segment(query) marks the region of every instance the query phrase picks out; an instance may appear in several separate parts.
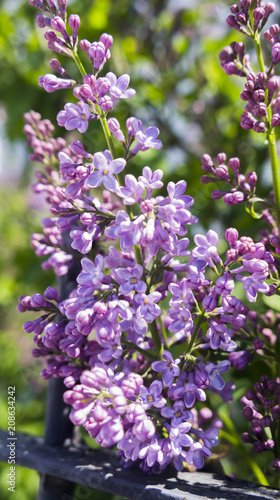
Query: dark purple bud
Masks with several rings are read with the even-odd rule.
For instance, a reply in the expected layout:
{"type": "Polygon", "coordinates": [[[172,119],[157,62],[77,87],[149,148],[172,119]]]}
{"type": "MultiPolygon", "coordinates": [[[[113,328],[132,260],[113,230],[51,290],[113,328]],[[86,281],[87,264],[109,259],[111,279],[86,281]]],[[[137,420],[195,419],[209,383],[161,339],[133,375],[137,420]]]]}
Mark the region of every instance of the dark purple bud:
{"type": "Polygon", "coordinates": [[[252,113],[244,112],[241,116],[241,127],[246,130],[248,130],[252,129],[254,124],[256,121],[256,119],[250,114],[252,113]]]}
{"type": "Polygon", "coordinates": [[[253,443],[253,448],[256,453],[260,453],[266,450],[265,449],[265,448],[263,444],[264,443],[258,442],[257,441],[253,443]]]}
{"type": "Polygon", "coordinates": [[[272,99],[274,95],[276,91],[277,92],[280,86],[280,79],[279,77],[274,75],[267,81],[268,97],[269,102],[272,99]]]}
{"type": "Polygon", "coordinates": [[[231,245],[229,246],[234,246],[237,240],[239,235],[237,229],[233,228],[228,228],[225,232],[225,237],[228,242],[231,245]]]}
{"type": "Polygon", "coordinates": [[[59,13],[64,19],[66,15],[67,0],[57,0],[57,2],[59,10],[59,13]]]}
{"type": "Polygon", "coordinates": [[[230,168],[235,172],[239,170],[240,166],[240,162],[239,158],[235,157],[231,158],[230,158],[228,163],[230,168]]]}
{"type": "Polygon", "coordinates": [[[273,60],[272,58],[272,63],[276,65],[280,60],[280,43],[278,42],[273,45],[271,53],[273,60]]]}
{"type": "Polygon", "coordinates": [[[237,21],[236,20],[234,15],[231,15],[227,17],[226,22],[227,26],[231,28],[235,28],[235,29],[239,30],[239,25],[237,21]]]}
{"type": "Polygon", "coordinates": [[[265,12],[264,8],[260,7],[256,7],[253,12],[254,22],[254,28],[256,29],[258,26],[260,22],[263,18],[265,16],[265,12]]]}
{"type": "Polygon", "coordinates": [[[272,439],[268,439],[263,443],[265,450],[270,450],[274,448],[274,444],[275,444],[273,440],[272,439]]]}
{"type": "Polygon", "coordinates": [[[248,351],[244,350],[243,351],[231,352],[228,357],[229,360],[232,365],[233,366],[239,370],[243,370],[248,364],[252,358],[252,356],[248,351]]]}
{"type": "Polygon", "coordinates": [[[106,33],[103,33],[100,38],[100,43],[101,41],[104,45],[106,49],[106,50],[110,49],[113,43],[113,37],[110,35],[106,33]]]}
{"type": "Polygon", "coordinates": [[[51,25],[51,18],[49,18],[43,15],[37,15],[36,18],[36,23],[39,28],[43,28],[47,26],[50,27],[51,25]]]}
{"type": "Polygon", "coordinates": [[[256,102],[261,102],[265,100],[265,93],[263,89],[259,89],[254,92],[253,96],[256,102]]]}
{"type": "Polygon", "coordinates": [[[263,349],[264,345],[264,341],[261,339],[259,338],[254,340],[253,345],[254,349],[258,350],[263,349]]]}
{"type": "Polygon", "coordinates": [[[279,126],[280,124],[280,115],[279,113],[275,113],[275,115],[274,113],[271,119],[271,126],[274,127],[279,126]]]}
{"type": "Polygon", "coordinates": [[[275,469],[275,470],[279,471],[280,469],[280,458],[276,458],[273,462],[273,466],[275,469]]]}
{"type": "Polygon", "coordinates": [[[248,13],[252,2],[251,0],[240,0],[239,3],[239,7],[243,12],[248,13]]]}
{"type": "Polygon", "coordinates": [[[219,153],[217,156],[217,161],[219,165],[222,164],[224,164],[225,163],[227,158],[225,153],[221,152],[223,153],[219,153]]]}
{"type": "Polygon", "coordinates": [[[80,22],[80,17],[76,14],[71,14],[69,17],[69,25],[72,30],[73,36],[73,38],[77,38],[78,29],[79,29],[81,23],[80,22]]]}
{"type": "Polygon", "coordinates": [[[267,19],[269,16],[270,15],[274,12],[275,8],[275,4],[271,2],[267,3],[264,7],[265,11],[265,18],[267,19]]]}
{"type": "Polygon", "coordinates": [[[213,190],[211,194],[212,199],[221,199],[226,193],[225,191],[221,191],[217,189],[218,190],[213,190]]]}
{"type": "Polygon", "coordinates": [[[260,121],[256,121],[253,125],[253,130],[258,133],[264,133],[266,132],[266,128],[265,123],[260,121]]]}
{"type": "Polygon", "coordinates": [[[280,419],[280,406],[278,405],[274,406],[271,410],[271,414],[273,418],[273,420],[275,420],[280,419]]]}
{"type": "MultiPolygon", "coordinates": [[[[244,101],[252,101],[253,97],[251,92],[248,90],[243,90],[240,95],[241,99],[244,101]]],[[[254,83],[253,86],[254,88],[254,83]]]]}
{"type": "Polygon", "coordinates": [[[248,390],[250,391],[247,391],[245,395],[246,399],[250,400],[248,401],[254,401],[255,403],[258,399],[254,391],[252,390],[248,390]]]}
{"type": "Polygon", "coordinates": [[[237,54],[238,52],[239,58],[242,58],[244,56],[245,52],[245,45],[241,42],[239,42],[235,44],[235,50],[237,54]]]}
{"type": "Polygon", "coordinates": [[[254,443],[254,439],[247,433],[243,433],[241,436],[242,441],[246,443],[252,443],[250,444],[254,443]]]}
{"type": "Polygon", "coordinates": [[[53,29],[57,31],[66,39],[70,38],[69,37],[66,31],[65,23],[64,22],[60,16],[55,16],[51,21],[51,25],[53,29]]]}
{"type": "Polygon", "coordinates": [[[260,424],[264,427],[270,427],[270,426],[272,422],[271,417],[268,415],[265,416],[261,418],[263,419],[260,420],[260,424]]]}
{"type": "Polygon", "coordinates": [[[240,12],[238,13],[234,16],[235,18],[235,20],[238,24],[245,25],[247,24],[247,17],[244,13],[240,12]]]}
{"type": "Polygon", "coordinates": [[[252,421],[254,418],[254,412],[252,407],[248,405],[246,405],[243,409],[241,413],[243,414],[243,415],[248,421],[252,421]]]}
{"type": "Polygon", "coordinates": [[[233,191],[235,192],[227,193],[224,197],[224,203],[229,206],[239,204],[243,202],[245,197],[244,195],[245,194],[240,191],[233,191]]]}
{"type": "Polygon", "coordinates": [[[252,171],[254,172],[249,172],[246,177],[247,180],[251,187],[252,188],[254,188],[256,184],[257,180],[257,176],[256,172],[252,171]]]}
{"type": "Polygon", "coordinates": [[[265,103],[263,102],[261,102],[254,106],[253,110],[253,114],[256,116],[266,116],[267,114],[267,108],[265,103]]]}
{"type": "Polygon", "coordinates": [[[89,49],[91,45],[91,44],[88,40],[84,39],[82,40],[80,40],[80,48],[85,52],[87,52],[89,49]]]}
{"type": "Polygon", "coordinates": [[[237,4],[234,4],[230,6],[230,11],[232,14],[236,14],[238,11],[239,13],[239,9],[237,4]]]}
{"type": "Polygon", "coordinates": [[[274,393],[277,390],[278,386],[277,382],[273,380],[269,380],[267,383],[267,389],[270,393],[274,393]]]}

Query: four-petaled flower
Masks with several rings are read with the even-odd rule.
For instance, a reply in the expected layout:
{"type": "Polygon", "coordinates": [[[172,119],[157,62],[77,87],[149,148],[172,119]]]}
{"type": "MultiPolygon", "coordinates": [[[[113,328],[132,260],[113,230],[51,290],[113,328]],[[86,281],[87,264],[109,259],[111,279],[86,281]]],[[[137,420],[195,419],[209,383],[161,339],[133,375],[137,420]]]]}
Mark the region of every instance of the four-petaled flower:
{"type": "Polygon", "coordinates": [[[119,292],[126,295],[134,290],[140,294],[146,291],[147,287],[146,283],[141,279],[143,275],[143,268],[139,263],[135,267],[131,268],[119,268],[114,271],[114,277],[116,281],[120,284],[119,292]]]}
{"type": "Polygon", "coordinates": [[[110,161],[107,158],[103,153],[99,152],[94,154],[93,159],[93,164],[96,170],[89,175],[86,181],[86,186],[94,188],[99,186],[103,183],[104,187],[109,190],[115,192],[118,187],[118,183],[114,175],[120,173],[126,165],[126,161],[122,158],[120,158],[110,161]]]}
{"type": "Polygon", "coordinates": [[[153,381],[149,388],[149,389],[143,385],[141,386],[140,391],[140,396],[144,409],[146,410],[153,406],[157,408],[161,408],[166,404],[166,400],[161,396],[162,389],[163,387],[161,382],[157,380],[153,381]]]}
{"type": "Polygon", "coordinates": [[[162,354],[162,358],[166,361],[157,361],[153,362],[151,366],[153,370],[160,373],[163,372],[163,384],[165,387],[169,387],[173,384],[174,378],[180,376],[180,369],[178,366],[181,361],[178,357],[175,361],[172,355],[168,350],[164,350],[162,354]]]}
{"type": "Polygon", "coordinates": [[[72,103],[68,103],[64,106],[64,110],[60,111],[57,116],[58,126],[64,126],[68,131],[72,130],[77,129],[81,133],[85,133],[88,127],[88,123],[89,119],[95,118],[91,114],[90,108],[87,103],[82,103],[78,105],[72,103]]]}

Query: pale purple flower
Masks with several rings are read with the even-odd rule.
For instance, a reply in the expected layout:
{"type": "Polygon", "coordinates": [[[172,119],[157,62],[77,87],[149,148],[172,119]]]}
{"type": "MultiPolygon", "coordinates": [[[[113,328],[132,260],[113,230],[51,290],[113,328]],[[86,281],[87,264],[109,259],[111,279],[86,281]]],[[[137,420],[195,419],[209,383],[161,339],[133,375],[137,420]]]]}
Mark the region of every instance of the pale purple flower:
{"type": "Polygon", "coordinates": [[[215,287],[215,293],[223,297],[225,297],[231,294],[234,289],[235,284],[230,275],[231,274],[227,272],[222,276],[219,277],[216,282],[215,287]]]}
{"type": "Polygon", "coordinates": [[[124,99],[133,97],[136,93],[134,89],[129,89],[127,88],[130,82],[130,76],[127,74],[122,75],[117,79],[116,75],[114,73],[110,72],[106,74],[106,78],[111,81],[110,93],[115,99],[114,98],[115,102],[118,98],[124,99]]]}
{"type": "Polygon", "coordinates": [[[120,187],[118,194],[123,198],[123,201],[125,205],[132,205],[138,202],[145,190],[145,187],[142,182],[137,181],[135,177],[133,175],[129,174],[125,176],[125,187],[120,187]]]}
{"type": "Polygon", "coordinates": [[[165,387],[169,387],[173,384],[174,378],[180,376],[180,368],[177,366],[181,363],[180,357],[174,360],[172,355],[168,350],[164,350],[162,354],[162,358],[166,361],[157,361],[153,362],[151,366],[154,371],[161,373],[163,372],[163,384],[165,387]]]}
{"type": "Polygon", "coordinates": [[[192,421],[193,419],[193,414],[192,412],[185,409],[185,406],[183,401],[181,400],[177,400],[174,404],[173,408],[169,407],[166,406],[161,409],[161,415],[165,417],[166,418],[171,418],[171,426],[174,427],[178,426],[184,421],[192,421]]]}
{"type": "Polygon", "coordinates": [[[148,466],[148,467],[152,467],[155,463],[157,461],[158,463],[162,463],[164,459],[164,456],[161,448],[156,437],[154,437],[151,441],[151,442],[146,444],[146,443],[142,445],[140,450],[139,453],[139,458],[142,459],[146,458],[146,462],[148,466]]]}
{"type": "Polygon", "coordinates": [[[141,280],[143,273],[143,268],[139,263],[135,267],[131,268],[123,269],[125,268],[119,268],[114,271],[114,277],[116,281],[120,284],[119,292],[125,295],[129,294],[130,292],[134,290],[140,294],[146,292],[147,286],[143,280],[141,280]]]}
{"type": "Polygon", "coordinates": [[[224,360],[222,361],[216,365],[213,363],[208,362],[205,367],[205,370],[208,376],[213,387],[217,390],[222,390],[226,384],[220,374],[225,372],[229,370],[230,365],[230,361],[224,360]]]}
{"type": "Polygon", "coordinates": [[[95,285],[100,285],[104,276],[103,270],[104,262],[104,257],[100,254],[96,256],[94,263],[88,258],[82,258],[81,260],[82,272],[78,275],[77,279],[77,283],[94,289],[95,285]]]}
{"type": "Polygon", "coordinates": [[[140,230],[145,219],[145,215],[141,215],[132,221],[127,213],[123,210],[119,210],[116,218],[115,223],[105,229],[105,234],[109,237],[113,239],[121,238],[120,241],[121,249],[125,252],[130,252],[134,245],[139,245],[141,238],[141,232],[140,230]]]}
{"type": "Polygon", "coordinates": [[[109,129],[114,137],[121,143],[125,143],[125,137],[120,127],[120,125],[117,119],[115,118],[109,118],[107,121],[107,122],[109,129]]]}
{"type": "Polygon", "coordinates": [[[194,299],[193,292],[190,290],[189,286],[189,282],[190,281],[185,278],[181,279],[183,280],[176,282],[178,283],[170,283],[169,287],[168,288],[174,297],[173,296],[168,304],[172,307],[178,307],[183,304],[192,304],[194,303],[194,299]]]}
{"type": "Polygon", "coordinates": [[[257,296],[257,292],[264,293],[264,294],[268,293],[270,289],[268,284],[262,281],[263,280],[253,279],[252,276],[248,277],[240,275],[236,275],[237,280],[242,282],[243,284],[243,288],[246,294],[247,299],[251,302],[256,302],[257,296]]]}
{"type": "Polygon", "coordinates": [[[168,326],[170,332],[175,333],[176,333],[182,330],[185,334],[189,333],[193,327],[193,323],[192,316],[189,309],[186,307],[181,307],[183,308],[178,308],[170,309],[168,314],[173,321],[170,323],[169,328],[168,326]]]}
{"type": "Polygon", "coordinates": [[[144,133],[142,124],[140,120],[134,121],[135,119],[132,122],[132,127],[134,127],[134,134],[137,141],[136,145],[131,149],[131,154],[136,155],[140,151],[145,151],[151,148],[156,149],[160,149],[162,146],[162,142],[156,138],[159,136],[159,128],[152,126],[147,128],[144,133]]]}
{"type": "Polygon", "coordinates": [[[147,167],[144,167],[142,172],[142,176],[139,177],[139,181],[143,183],[143,184],[147,189],[147,197],[149,197],[153,189],[160,189],[163,185],[161,179],[163,175],[163,171],[159,169],[158,169],[153,172],[150,167],[146,166],[147,167]]]}
{"type": "Polygon", "coordinates": [[[138,306],[136,313],[138,318],[143,318],[149,322],[153,321],[154,317],[158,317],[161,313],[161,308],[154,302],[158,302],[161,298],[161,294],[158,292],[153,292],[147,295],[144,293],[139,293],[133,298],[138,306]]]}
{"type": "Polygon", "coordinates": [[[219,256],[217,251],[218,237],[217,233],[213,230],[209,230],[205,236],[201,235],[194,235],[194,241],[197,245],[192,252],[192,255],[196,258],[203,259],[207,262],[210,267],[214,267],[213,259],[217,263],[221,263],[221,259],[219,256]]]}
{"type": "Polygon", "coordinates": [[[209,327],[206,333],[206,337],[210,340],[210,346],[213,350],[217,350],[219,347],[224,350],[228,352],[233,351],[236,347],[236,343],[232,339],[232,333],[225,324],[220,323],[214,320],[210,320],[208,324],[209,327]]]}
{"type": "Polygon", "coordinates": [[[192,444],[190,448],[186,454],[186,460],[189,465],[193,465],[197,468],[202,468],[204,464],[204,457],[210,457],[211,455],[211,451],[206,447],[197,442],[196,442],[192,444]]]}
{"type": "Polygon", "coordinates": [[[109,190],[115,192],[118,186],[118,183],[114,175],[120,173],[126,165],[126,161],[122,158],[114,159],[116,160],[109,161],[103,153],[99,152],[94,154],[93,159],[93,165],[97,170],[90,174],[86,181],[86,186],[94,188],[99,186],[103,183],[104,187],[109,190]]]}
{"type": "Polygon", "coordinates": [[[191,408],[194,406],[196,398],[200,401],[205,401],[206,399],[206,395],[204,391],[195,384],[195,379],[194,374],[192,371],[189,375],[188,383],[186,384],[181,388],[175,389],[174,394],[175,396],[179,397],[183,397],[186,408],[191,408]]]}
{"type": "Polygon", "coordinates": [[[163,387],[161,382],[157,380],[153,381],[149,388],[148,388],[143,385],[140,389],[140,396],[144,409],[146,410],[150,408],[153,406],[157,408],[161,408],[166,404],[166,400],[161,396],[162,389],[163,387]]]}
{"type": "Polygon", "coordinates": [[[57,121],[59,126],[64,126],[67,130],[71,130],[78,129],[79,133],[84,133],[88,127],[88,121],[93,118],[91,111],[87,103],[81,103],[80,105],[76,105],[72,103],[68,103],[64,106],[64,110],[60,111],[57,116],[57,121]]]}
{"type": "Polygon", "coordinates": [[[182,450],[182,447],[188,447],[192,445],[193,441],[192,437],[187,434],[187,433],[191,428],[191,423],[187,422],[183,422],[176,427],[170,427],[167,423],[167,429],[169,432],[169,436],[171,443],[172,450],[175,456],[176,455],[180,455],[182,450]]]}

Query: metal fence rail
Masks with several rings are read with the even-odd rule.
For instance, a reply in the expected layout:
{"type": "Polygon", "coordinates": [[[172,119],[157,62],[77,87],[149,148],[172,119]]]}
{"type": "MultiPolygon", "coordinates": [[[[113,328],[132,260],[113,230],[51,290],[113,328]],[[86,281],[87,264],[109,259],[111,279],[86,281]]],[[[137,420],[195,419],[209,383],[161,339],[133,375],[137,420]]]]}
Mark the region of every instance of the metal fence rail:
{"type": "MultiPolygon", "coordinates": [[[[100,450],[93,450],[83,446],[76,446],[70,443],[64,446],[49,446],[44,443],[45,439],[17,433],[16,464],[22,466],[36,470],[42,474],[54,478],[52,494],[48,493],[49,500],[74,500],[74,495],[66,488],[61,490],[61,486],[68,484],[73,487],[75,483],[111,493],[117,494],[131,500],[225,500],[280,500],[280,491],[247,482],[220,476],[214,473],[196,472],[191,473],[187,472],[175,473],[173,469],[163,475],[155,476],[148,476],[140,471],[122,469],[118,464],[114,454],[100,450]]],[[[8,456],[7,441],[8,434],[0,430],[0,460],[7,461],[8,456]]]]}

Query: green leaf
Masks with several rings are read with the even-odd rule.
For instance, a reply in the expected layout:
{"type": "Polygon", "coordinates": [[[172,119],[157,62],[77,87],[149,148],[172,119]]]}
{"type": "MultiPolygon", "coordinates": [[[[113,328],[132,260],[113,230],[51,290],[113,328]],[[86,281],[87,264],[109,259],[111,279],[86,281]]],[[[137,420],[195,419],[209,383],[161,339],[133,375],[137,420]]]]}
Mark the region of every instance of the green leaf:
{"type": "Polygon", "coordinates": [[[256,219],[260,219],[262,216],[265,209],[261,209],[261,207],[258,208],[258,204],[256,207],[256,204],[260,203],[260,204],[264,203],[264,200],[261,198],[255,197],[251,197],[246,203],[246,207],[245,205],[246,210],[252,217],[256,219]]]}

